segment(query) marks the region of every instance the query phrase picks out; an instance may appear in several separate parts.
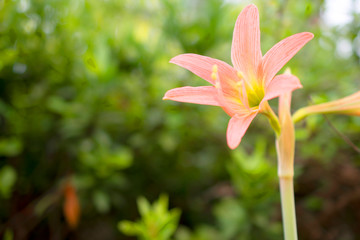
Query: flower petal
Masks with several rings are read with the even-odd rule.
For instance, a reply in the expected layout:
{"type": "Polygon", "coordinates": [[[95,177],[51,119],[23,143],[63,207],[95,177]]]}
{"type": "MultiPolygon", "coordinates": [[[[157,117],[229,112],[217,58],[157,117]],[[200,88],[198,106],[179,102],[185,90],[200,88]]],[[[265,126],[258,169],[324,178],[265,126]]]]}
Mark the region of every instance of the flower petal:
{"type": "Polygon", "coordinates": [[[302,86],[299,79],[295,76],[290,74],[280,74],[282,75],[277,75],[268,85],[265,91],[265,95],[262,101],[266,101],[272,99],[281,95],[288,92],[291,92],[299,88],[302,88],[302,86]]]}
{"type": "Polygon", "coordinates": [[[217,65],[220,71],[229,78],[233,78],[237,76],[236,74],[236,70],[226,63],[220,60],[200,55],[194,54],[181,54],[171,59],[170,62],[178,65],[182,67],[187,69],[212,84],[215,84],[214,80],[211,78],[212,70],[213,65],[217,65]]]}
{"type": "Polygon", "coordinates": [[[183,87],[172,89],[166,92],[164,98],[163,96],[163,100],[171,100],[181,102],[185,102],[198,104],[209,105],[220,106],[220,104],[217,99],[217,91],[214,87],[210,86],[204,86],[200,87],[183,87]]]}
{"type": "Polygon", "coordinates": [[[249,126],[252,121],[257,114],[257,112],[252,112],[252,113],[244,115],[236,115],[231,118],[228,125],[227,132],[227,140],[228,146],[232,149],[234,149],[240,144],[241,140],[249,126]]]}
{"type": "Polygon", "coordinates": [[[231,54],[232,63],[237,70],[242,72],[247,78],[252,78],[257,76],[257,71],[258,67],[261,62],[262,57],[260,45],[260,38],[259,15],[258,10],[255,5],[251,4],[246,7],[240,14],[237,19],[234,30],[233,35],[231,54]]]}
{"type": "Polygon", "coordinates": [[[248,104],[245,87],[243,81],[238,78],[237,76],[233,79],[227,78],[222,72],[215,70],[217,71],[212,73],[215,77],[215,87],[218,93],[218,100],[220,104],[223,109],[228,115],[232,117],[236,114],[247,114],[250,110],[248,104]]]}
{"type": "Polygon", "coordinates": [[[265,80],[265,84],[268,84],[280,69],[300,50],[306,43],[312,39],[314,35],[309,32],[304,32],[302,33],[298,33],[284,39],[275,45],[264,55],[263,60],[263,75],[264,73],[263,79],[265,80]]]}

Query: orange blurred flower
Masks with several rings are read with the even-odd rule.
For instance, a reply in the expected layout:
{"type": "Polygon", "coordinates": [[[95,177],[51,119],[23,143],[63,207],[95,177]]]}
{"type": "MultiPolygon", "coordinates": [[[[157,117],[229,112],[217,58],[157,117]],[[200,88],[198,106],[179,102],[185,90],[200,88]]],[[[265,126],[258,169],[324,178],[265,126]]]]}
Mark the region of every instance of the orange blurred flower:
{"type": "Polygon", "coordinates": [[[73,229],[77,227],[79,221],[80,215],[80,206],[78,198],[75,187],[74,187],[70,181],[69,181],[65,184],[64,191],[64,199],[63,212],[66,220],[69,226],[69,227],[73,229]]]}

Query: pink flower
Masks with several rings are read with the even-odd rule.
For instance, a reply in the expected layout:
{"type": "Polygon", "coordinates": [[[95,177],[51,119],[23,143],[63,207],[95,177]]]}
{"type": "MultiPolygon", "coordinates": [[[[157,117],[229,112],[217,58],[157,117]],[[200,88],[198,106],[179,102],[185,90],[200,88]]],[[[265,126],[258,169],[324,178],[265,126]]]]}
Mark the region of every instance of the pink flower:
{"type": "Polygon", "coordinates": [[[275,116],[272,111],[267,101],[284,93],[289,92],[302,87],[298,78],[292,75],[284,74],[275,76],[280,69],[310,40],[313,38],[313,34],[308,32],[299,33],[291,36],[281,41],[274,46],[262,57],[260,45],[260,32],[258,8],[254,5],[248,5],[239,15],[234,28],[231,55],[233,67],[222,61],[208,57],[194,54],[184,54],[174,57],[170,62],[185,68],[209,82],[213,86],[191,87],[184,87],[172,89],[167,92],[163,99],[176,101],[218,106],[222,107],[227,114],[231,117],[227,131],[227,140],[228,146],[232,149],[237,147],[250,124],[254,118],[258,113],[262,113],[270,118],[275,116]]]}

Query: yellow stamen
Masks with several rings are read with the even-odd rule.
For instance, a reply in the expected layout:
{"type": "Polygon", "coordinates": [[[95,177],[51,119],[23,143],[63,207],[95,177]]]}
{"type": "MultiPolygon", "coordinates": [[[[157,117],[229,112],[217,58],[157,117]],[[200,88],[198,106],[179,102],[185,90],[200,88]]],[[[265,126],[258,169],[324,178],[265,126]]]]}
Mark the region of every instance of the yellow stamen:
{"type": "Polygon", "coordinates": [[[288,66],[288,68],[286,68],[284,74],[292,75],[291,74],[291,70],[288,66]]]}
{"type": "Polygon", "coordinates": [[[218,77],[217,76],[218,69],[217,65],[213,65],[212,70],[211,78],[214,80],[217,80],[218,77]]]}
{"type": "Polygon", "coordinates": [[[237,87],[242,87],[243,85],[243,81],[239,81],[236,83],[237,87]]]}
{"type": "Polygon", "coordinates": [[[218,72],[218,68],[216,64],[214,66],[213,64],[212,71],[213,73],[217,73],[218,72]]]}
{"type": "Polygon", "coordinates": [[[214,72],[212,72],[211,77],[214,81],[215,80],[217,79],[217,74],[214,72]]]}
{"type": "Polygon", "coordinates": [[[237,71],[237,76],[241,79],[245,78],[244,77],[243,73],[241,71],[237,71]]]}
{"type": "Polygon", "coordinates": [[[215,83],[215,88],[220,89],[221,85],[220,87],[220,82],[217,80],[215,83]]]}

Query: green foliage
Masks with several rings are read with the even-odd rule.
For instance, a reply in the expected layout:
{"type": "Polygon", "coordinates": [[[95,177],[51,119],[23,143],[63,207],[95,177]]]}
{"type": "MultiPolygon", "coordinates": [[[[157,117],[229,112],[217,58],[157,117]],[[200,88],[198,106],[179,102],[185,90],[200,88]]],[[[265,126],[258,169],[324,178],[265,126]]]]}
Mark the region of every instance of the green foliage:
{"type": "Polygon", "coordinates": [[[234,150],[231,158],[231,162],[228,162],[227,169],[231,177],[234,186],[237,192],[237,196],[230,196],[221,198],[213,207],[213,211],[216,221],[216,226],[204,225],[200,225],[193,231],[183,227],[180,227],[176,235],[176,240],[211,240],[219,239],[228,240],[235,239],[239,240],[254,239],[281,239],[282,233],[281,223],[273,220],[276,213],[275,203],[279,201],[276,177],[277,179],[276,169],[270,162],[266,160],[266,142],[257,142],[254,151],[250,155],[243,150],[234,150]]]}
{"type": "Polygon", "coordinates": [[[4,165],[0,170],[0,196],[4,197],[5,198],[9,198],[13,189],[17,176],[16,172],[13,167],[12,167],[8,165],[4,165]]]}
{"type": "Polygon", "coordinates": [[[232,161],[227,164],[228,170],[239,197],[230,196],[221,198],[213,207],[213,213],[216,219],[216,226],[204,225],[198,225],[194,231],[192,231],[185,227],[180,227],[176,234],[176,240],[209,240],[222,239],[226,240],[237,239],[242,240],[255,238],[256,239],[277,239],[281,238],[282,230],[280,222],[274,222],[273,219],[276,209],[269,211],[274,205],[274,203],[279,201],[276,184],[276,168],[266,160],[265,156],[266,146],[266,142],[258,142],[254,152],[248,154],[243,150],[237,150],[233,152],[231,159],[232,161]]]}
{"type": "Polygon", "coordinates": [[[177,227],[180,216],[180,210],[176,209],[168,210],[168,197],[165,195],[161,195],[158,200],[151,205],[146,199],[142,197],[137,200],[138,208],[142,219],[136,222],[125,221],[121,221],[118,226],[118,227],[124,234],[132,236],[137,236],[141,240],[169,240],[175,231],[177,227]]]}
{"type": "Polygon", "coordinates": [[[239,197],[235,197],[224,198],[215,206],[214,211],[217,220],[221,235],[221,239],[237,239],[242,240],[254,238],[255,239],[277,239],[281,238],[281,224],[278,222],[273,222],[272,218],[275,212],[270,210],[274,205],[274,203],[279,201],[277,186],[277,180],[276,167],[266,159],[266,142],[257,142],[254,151],[250,155],[243,150],[239,150],[233,151],[232,160],[228,165],[228,170],[239,197]]]}
{"type": "Polygon", "coordinates": [[[237,150],[232,152],[232,162],[228,164],[228,170],[233,181],[232,181],[238,192],[242,197],[246,201],[252,202],[255,201],[259,203],[267,200],[273,193],[272,189],[276,188],[277,176],[276,165],[268,161],[266,155],[267,155],[266,142],[262,142],[258,141],[253,152],[247,153],[243,150],[237,150]]]}
{"type": "Polygon", "coordinates": [[[7,240],[13,240],[14,239],[13,232],[8,229],[6,229],[4,234],[4,238],[2,239],[7,240]]]}
{"type": "Polygon", "coordinates": [[[7,139],[0,139],[0,156],[15,156],[19,154],[22,150],[23,146],[22,147],[22,143],[19,139],[15,138],[9,138],[7,139]]]}
{"type": "Polygon", "coordinates": [[[175,240],[213,240],[222,239],[221,235],[217,229],[211,226],[205,225],[199,225],[193,232],[188,229],[189,228],[184,227],[180,227],[176,234],[175,240]]]}

